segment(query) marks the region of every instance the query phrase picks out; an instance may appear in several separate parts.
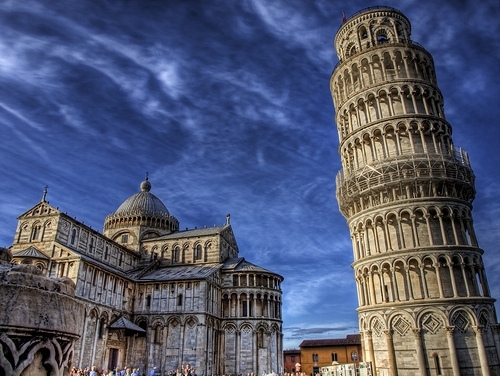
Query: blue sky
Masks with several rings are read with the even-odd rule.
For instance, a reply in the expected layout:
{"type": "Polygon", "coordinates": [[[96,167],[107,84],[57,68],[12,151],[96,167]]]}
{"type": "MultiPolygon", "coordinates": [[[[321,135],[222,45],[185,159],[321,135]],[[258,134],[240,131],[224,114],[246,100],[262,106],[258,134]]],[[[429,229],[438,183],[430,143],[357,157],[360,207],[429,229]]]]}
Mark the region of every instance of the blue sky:
{"type": "Polygon", "coordinates": [[[341,168],[329,80],[337,59],[332,42],[343,18],[372,5],[389,5],[402,11],[412,21],[412,39],[425,47],[434,57],[438,81],[445,100],[445,115],[452,126],[455,146],[468,150],[476,176],[477,197],[474,203],[474,223],[493,296],[500,299],[500,149],[500,84],[499,1],[402,1],[380,4],[363,1],[89,1],[0,1],[0,246],[11,245],[18,216],[40,200],[44,185],[49,185],[49,203],[99,230],[106,215],[114,212],[125,199],[135,193],[148,171],[153,192],[179,220],[181,229],[225,224],[225,215],[231,212],[231,223],[243,258],[283,275],[284,349],[297,348],[303,339],[343,337],[357,331],[357,300],[351,264],[353,259],[349,233],[335,199],[335,174],[341,168]]]}

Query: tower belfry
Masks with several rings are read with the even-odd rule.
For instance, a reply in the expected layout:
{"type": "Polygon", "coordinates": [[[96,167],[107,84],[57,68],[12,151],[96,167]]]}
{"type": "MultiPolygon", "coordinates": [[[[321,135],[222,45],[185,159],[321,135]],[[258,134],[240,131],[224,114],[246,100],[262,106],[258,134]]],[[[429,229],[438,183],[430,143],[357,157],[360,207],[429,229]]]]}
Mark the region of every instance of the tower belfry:
{"type": "Polygon", "coordinates": [[[410,21],[398,10],[388,7],[376,7],[363,10],[348,18],[338,31],[334,42],[339,61],[331,76],[330,87],[335,107],[342,169],[336,179],[338,205],[349,226],[354,256],[353,264],[359,301],[358,311],[360,331],[363,340],[364,360],[372,362],[375,375],[415,375],[444,374],[449,375],[500,374],[500,341],[498,321],[486,277],[482,256],[474,231],[471,210],[475,195],[474,176],[467,153],[453,144],[451,126],[444,116],[442,95],[437,83],[432,55],[411,39],[410,21]]]}

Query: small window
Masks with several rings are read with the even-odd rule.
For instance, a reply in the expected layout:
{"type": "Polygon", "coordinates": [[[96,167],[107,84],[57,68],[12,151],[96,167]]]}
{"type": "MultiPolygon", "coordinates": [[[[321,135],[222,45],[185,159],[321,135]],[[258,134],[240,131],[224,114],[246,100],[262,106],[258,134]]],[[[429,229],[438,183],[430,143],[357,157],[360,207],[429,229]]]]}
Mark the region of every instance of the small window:
{"type": "Polygon", "coordinates": [[[32,235],[32,239],[30,240],[34,240],[38,239],[38,237],[40,233],[41,226],[35,226],[34,228],[33,226],[32,235]]]}
{"type": "Polygon", "coordinates": [[[195,259],[197,260],[201,260],[202,258],[202,247],[199,243],[196,247],[195,255],[195,259]]]}
{"type": "Polygon", "coordinates": [[[293,354],[291,357],[291,361],[292,363],[295,362],[295,357],[293,354]]]}
{"type": "Polygon", "coordinates": [[[125,234],[121,236],[121,243],[124,244],[128,243],[128,234],[125,234]]]}
{"type": "Polygon", "coordinates": [[[71,233],[71,242],[70,240],[71,245],[74,245],[75,243],[77,230],[75,229],[73,229],[71,233]]]}
{"type": "Polygon", "coordinates": [[[384,34],[380,34],[377,36],[377,40],[378,44],[383,44],[388,42],[388,39],[386,35],[384,34]]]}
{"type": "Polygon", "coordinates": [[[358,357],[357,358],[357,353],[356,351],[352,351],[351,354],[351,360],[353,361],[357,361],[358,357]]]}
{"type": "Polygon", "coordinates": [[[102,317],[99,323],[98,332],[98,337],[99,339],[103,339],[104,338],[105,328],[105,319],[103,318],[102,317]]]}
{"type": "Polygon", "coordinates": [[[338,360],[338,358],[337,353],[332,353],[332,362],[337,362],[338,360]]]}
{"type": "Polygon", "coordinates": [[[182,294],[179,294],[177,298],[177,304],[178,306],[182,306],[183,298],[182,294]]]}
{"type": "Polygon", "coordinates": [[[312,354],[312,361],[314,362],[318,362],[318,354],[312,354]]]}
{"type": "Polygon", "coordinates": [[[180,260],[180,249],[177,245],[174,250],[173,261],[175,262],[179,262],[180,260]]]}
{"type": "Polygon", "coordinates": [[[151,297],[149,294],[146,298],[146,308],[150,308],[151,306],[151,297]]]}
{"type": "Polygon", "coordinates": [[[107,245],[105,248],[104,259],[107,260],[109,255],[109,248],[107,245]]]}
{"type": "Polygon", "coordinates": [[[93,279],[93,285],[96,286],[97,282],[98,275],[98,271],[95,269],[94,268],[93,279]]]}
{"type": "Polygon", "coordinates": [[[121,252],[119,255],[119,266],[122,266],[123,260],[123,255],[121,252]]]}
{"type": "Polygon", "coordinates": [[[436,375],[442,375],[441,365],[440,363],[440,359],[438,354],[435,354],[433,355],[435,366],[436,375]]]}
{"type": "Polygon", "coordinates": [[[248,310],[247,301],[242,301],[242,317],[247,317],[248,315],[248,310]]]}
{"type": "Polygon", "coordinates": [[[94,238],[92,238],[90,239],[89,248],[89,253],[92,253],[94,248],[94,238]]]}
{"type": "Polygon", "coordinates": [[[155,343],[159,343],[163,342],[161,340],[162,327],[159,325],[158,324],[155,328],[154,337],[154,341],[155,343]]]}

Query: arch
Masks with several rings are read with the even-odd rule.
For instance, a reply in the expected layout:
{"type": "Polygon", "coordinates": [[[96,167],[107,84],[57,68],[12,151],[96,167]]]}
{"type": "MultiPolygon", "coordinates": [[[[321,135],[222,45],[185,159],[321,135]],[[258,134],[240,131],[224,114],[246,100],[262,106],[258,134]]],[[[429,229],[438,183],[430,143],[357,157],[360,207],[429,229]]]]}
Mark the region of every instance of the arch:
{"type": "Polygon", "coordinates": [[[416,326],[414,320],[410,315],[400,309],[399,311],[394,313],[390,315],[388,319],[389,325],[388,325],[393,331],[394,335],[399,335],[402,337],[406,336],[409,331],[416,326]]]}
{"type": "Polygon", "coordinates": [[[379,46],[383,44],[388,43],[393,36],[392,32],[384,27],[380,27],[374,31],[375,39],[376,37],[376,42],[379,46]]]}
{"type": "Polygon", "coordinates": [[[372,335],[374,335],[377,337],[381,337],[383,333],[383,331],[387,329],[386,324],[385,326],[385,321],[382,317],[377,314],[369,318],[369,327],[372,331],[372,335]]]}
{"type": "Polygon", "coordinates": [[[440,298],[441,296],[439,288],[438,279],[437,273],[435,265],[436,265],[436,260],[431,256],[425,256],[422,260],[422,266],[423,270],[424,282],[427,292],[428,298],[432,299],[440,298]]]}
{"type": "Polygon", "coordinates": [[[141,317],[137,319],[136,324],[137,325],[145,331],[137,333],[137,336],[140,337],[145,337],[147,336],[148,328],[148,321],[145,317],[141,317]]]}
{"type": "Polygon", "coordinates": [[[410,291],[413,299],[425,299],[424,291],[424,287],[420,267],[420,263],[418,259],[414,258],[410,258],[408,261],[408,270],[410,283],[411,287],[410,291]]]}
{"type": "Polygon", "coordinates": [[[203,248],[201,244],[199,243],[195,245],[195,252],[194,259],[197,261],[201,261],[203,258],[203,248]]]}
{"type": "Polygon", "coordinates": [[[180,262],[181,258],[181,249],[179,245],[174,245],[172,251],[172,261],[173,263],[177,263],[180,262]]]}

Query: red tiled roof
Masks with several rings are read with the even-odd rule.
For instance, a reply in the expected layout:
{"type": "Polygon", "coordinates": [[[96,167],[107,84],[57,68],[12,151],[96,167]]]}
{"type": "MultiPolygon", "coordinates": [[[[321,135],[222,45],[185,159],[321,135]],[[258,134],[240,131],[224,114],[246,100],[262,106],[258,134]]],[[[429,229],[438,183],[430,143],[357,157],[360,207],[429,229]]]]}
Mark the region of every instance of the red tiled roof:
{"type": "Polygon", "coordinates": [[[303,340],[299,347],[305,347],[338,346],[343,345],[361,345],[361,338],[360,334],[354,334],[352,335],[348,335],[343,340],[342,338],[338,339],[323,339],[303,340]]]}

